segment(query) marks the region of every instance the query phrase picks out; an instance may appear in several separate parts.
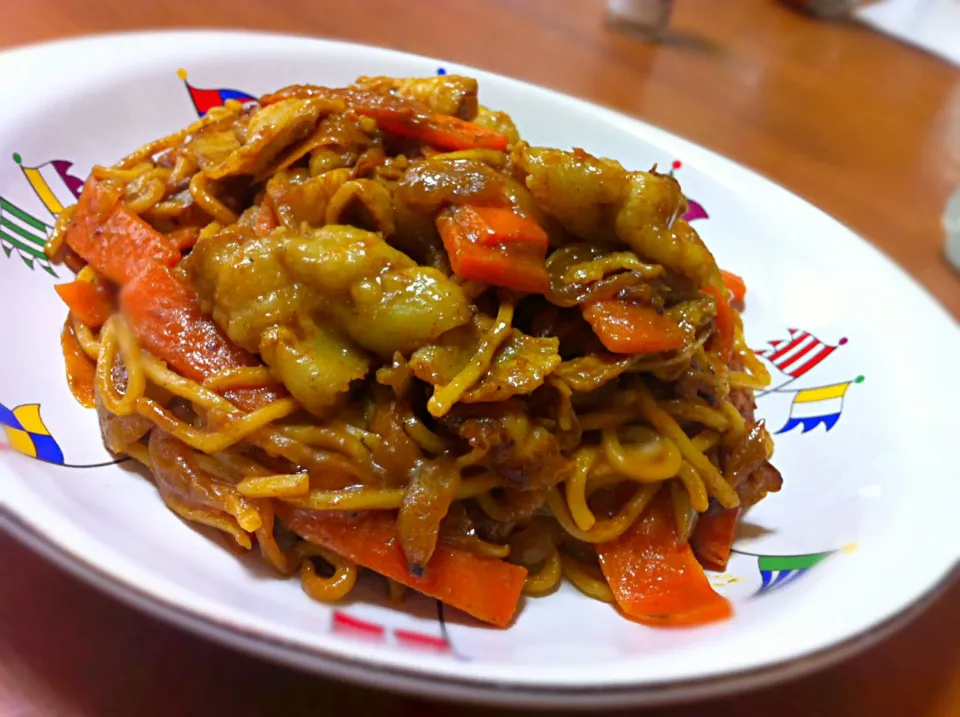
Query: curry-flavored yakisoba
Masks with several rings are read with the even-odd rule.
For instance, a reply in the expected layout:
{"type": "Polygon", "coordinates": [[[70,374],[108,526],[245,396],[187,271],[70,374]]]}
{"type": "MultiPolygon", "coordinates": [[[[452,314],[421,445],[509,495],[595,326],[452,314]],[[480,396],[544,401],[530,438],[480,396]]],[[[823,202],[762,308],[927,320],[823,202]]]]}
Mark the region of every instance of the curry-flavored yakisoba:
{"type": "Polygon", "coordinates": [[[425,79],[361,78],[350,87],[290,86],[245,107],[231,101],[175,134],[147,144],[109,168],[95,167],[74,210],[62,214],[47,250],[78,272],[75,282],[56,287],[71,311],[62,338],[71,387],[81,403],[96,408],[106,447],[146,465],[168,509],[220,531],[240,550],[258,549],[280,576],[298,573],[305,591],[316,600],[335,601],[352,590],[361,568],[386,577],[391,596],[411,587],[499,627],[511,623],[522,595],[548,595],[565,578],[586,595],[617,605],[629,618],[656,624],[696,624],[728,616],[729,604],[711,589],[702,568],[724,568],[741,511],[780,487],[769,434],[754,417],[753,391],[768,384],[768,374],[745,342],[738,307],[746,291],[739,277],[723,271],[683,216],[687,202],[673,176],[632,170],[581,151],[534,147],[523,141],[508,115],[478,105],[476,80],[444,75],[425,79]]]}

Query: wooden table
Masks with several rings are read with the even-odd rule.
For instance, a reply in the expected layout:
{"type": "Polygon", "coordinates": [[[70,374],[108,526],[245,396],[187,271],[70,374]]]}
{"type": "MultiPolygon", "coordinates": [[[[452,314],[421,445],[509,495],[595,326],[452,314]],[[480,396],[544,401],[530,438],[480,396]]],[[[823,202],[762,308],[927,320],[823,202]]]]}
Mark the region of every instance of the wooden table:
{"type": "MultiPolygon", "coordinates": [[[[4,4],[0,47],[84,33],[158,27],[233,26],[344,38],[438,56],[513,76],[605,104],[664,127],[752,167],[809,200],[876,243],[960,317],[960,276],[942,259],[940,219],[947,197],[960,182],[960,70],[852,24],[827,24],[804,18],[770,0],[678,0],[671,41],[657,47],[630,40],[603,26],[603,0],[417,0],[352,0],[348,2],[232,0],[130,2],[126,0],[36,0],[4,4]]],[[[0,715],[110,715],[267,714],[442,714],[451,708],[340,685],[237,655],[143,616],[91,590],[0,536],[0,715]]],[[[658,710],[662,715],[815,715],[925,717],[960,715],[960,588],[957,584],[912,625],[857,658],[808,678],[713,704],[658,710]]],[[[487,714],[484,710],[463,708],[464,716],[487,714]]]]}

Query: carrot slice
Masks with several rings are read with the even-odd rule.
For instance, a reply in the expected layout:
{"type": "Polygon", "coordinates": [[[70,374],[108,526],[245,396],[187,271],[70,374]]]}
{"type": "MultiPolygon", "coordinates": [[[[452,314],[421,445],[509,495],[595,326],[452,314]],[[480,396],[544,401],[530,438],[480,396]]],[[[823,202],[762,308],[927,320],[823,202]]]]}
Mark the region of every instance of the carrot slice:
{"type": "Polygon", "coordinates": [[[92,328],[97,328],[103,325],[114,311],[114,301],[109,288],[102,282],[96,282],[77,280],[70,283],[55,285],[54,289],[70,310],[81,322],[92,328]]]}
{"type": "Polygon", "coordinates": [[[282,503],[276,503],[277,514],[288,528],[305,539],[328,549],[358,564],[463,611],[480,620],[503,628],[510,623],[516,611],[527,573],[525,569],[498,559],[477,555],[441,542],[437,546],[422,577],[411,575],[397,533],[395,516],[389,513],[369,511],[352,518],[341,512],[305,510],[282,503]]]}
{"type": "Polygon", "coordinates": [[[481,230],[476,242],[483,246],[496,246],[515,243],[521,244],[545,253],[548,247],[549,238],[545,231],[534,221],[519,215],[509,208],[467,206],[459,208],[461,217],[468,212],[474,215],[481,230]]]}
{"type": "Polygon", "coordinates": [[[724,361],[729,362],[733,355],[735,335],[735,320],[732,307],[723,292],[712,286],[708,286],[701,289],[715,298],[717,303],[717,314],[715,319],[717,331],[717,347],[724,361]]]}
{"type": "MultiPolygon", "coordinates": [[[[257,358],[231,342],[211,318],[201,313],[197,297],[192,289],[177,279],[167,266],[153,262],[121,290],[120,298],[122,310],[141,345],[189,379],[200,382],[209,376],[227,369],[260,365],[257,358]]],[[[240,389],[224,394],[241,407],[252,410],[280,397],[276,390],[266,388],[256,389],[240,389]]]]}
{"type": "Polygon", "coordinates": [[[682,348],[685,338],[683,331],[674,321],[659,313],[655,308],[617,299],[611,299],[590,304],[583,308],[583,316],[591,326],[603,345],[611,352],[625,354],[638,354],[655,353],[682,348]]]}
{"type": "Polygon", "coordinates": [[[709,569],[721,571],[725,569],[730,556],[740,512],[740,507],[720,511],[716,513],[707,513],[700,516],[690,541],[693,551],[703,566],[709,569]]]}
{"type": "Polygon", "coordinates": [[[167,241],[181,253],[193,248],[198,240],[200,232],[200,227],[187,226],[173,231],[166,235],[167,241]]]}
{"type": "MultiPolygon", "coordinates": [[[[464,206],[447,208],[437,217],[436,224],[455,275],[465,279],[500,286],[523,292],[544,293],[549,289],[550,284],[545,265],[546,244],[537,237],[530,241],[510,240],[497,242],[496,237],[504,238],[505,234],[494,234],[494,245],[484,245],[482,237],[489,241],[491,232],[495,232],[487,222],[491,215],[488,209],[464,206]]],[[[494,225],[505,229],[506,221],[501,217],[493,218],[494,225]]],[[[523,231],[532,236],[536,233],[527,226],[523,231]]],[[[518,229],[514,226],[508,232],[518,229]]]]}
{"type": "Polygon", "coordinates": [[[688,543],[678,541],[668,494],[662,490],[641,518],[617,540],[596,545],[602,571],[621,610],[628,616],[642,623],[661,626],[690,626],[708,623],[731,617],[732,611],[729,602],[713,590],[688,543]]]}
{"type": "Polygon", "coordinates": [[[164,236],[126,208],[117,189],[91,177],[85,183],[73,217],[66,231],[65,241],[74,251],[106,277],[121,285],[133,279],[149,264],[154,263],[172,266],[179,260],[180,254],[164,236]]]}
{"type": "Polygon", "coordinates": [[[731,292],[734,300],[740,302],[744,300],[746,292],[746,286],[743,278],[738,275],[728,271],[720,270],[721,277],[726,288],[731,292]]]}
{"type": "Polygon", "coordinates": [[[76,400],[85,407],[92,409],[95,405],[94,384],[96,365],[83,351],[77,338],[69,316],[65,323],[61,336],[61,346],[65,361],[66,374],[69,387],[76,400]]]}

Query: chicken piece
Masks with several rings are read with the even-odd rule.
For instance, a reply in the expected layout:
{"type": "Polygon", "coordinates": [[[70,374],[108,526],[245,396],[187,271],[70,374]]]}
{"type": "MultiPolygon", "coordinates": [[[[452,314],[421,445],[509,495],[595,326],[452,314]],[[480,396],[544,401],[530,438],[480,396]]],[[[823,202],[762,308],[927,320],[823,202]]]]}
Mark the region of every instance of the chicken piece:
{"type": "Polygon", "coordinates": [[[263,332],[260,342],[260,354],[276,378],[281,381],[290,393],[306,410],[323,418],[349,388],[352,381],[363,378],[369,369],[369,359],[349,341],[327,328],[301,321],[301,333],[306,334],[302,340],[291,329],[283,327],[273,327],[263,332]]]}
{"type": "Polygon", "coordinates": [[[560,364],[555,371],[555,375],[562,380],[574,391],[585,392],[593,391],[614,380],[620,376],[639,360],[640,355],[624,356],[603,352],[605,353],[593,353],[566,361],[560,364]]]}
{"type": "Polygon", "coordinates": [[[217,165],[205,171],[210,178],[217,179],[239,175],[259,175],[264,174],[282,152],[311,133],[319,118],[321,110],[321,104],[309,100],[288,99],[258,109],[250,118],[243,144],[217,165]]]}
{"type": "Polygon", "coordinates": [[[303,306],[304,296],[300,286],[291,279],[282,261],[281,249],[284,245],[283,239],[257,238],[241,227],[232,227],[213,236],[201,238],[186,262],[188,275],[205,306],[211,307],[214,319],[234,342],[252,353],[259,351],[261,333],[270,327],[292,323],[303,306]]]}
{"type": "MultiPolygon", "coordinates": [[[[485,403],[502,401],[512,396],[529,394],[539,388],[560,363],[559,340],[555,338],[535,338],[514,329],[495,354],[490,366],[478,382],[460,397],[460,403],[485,403]]],[[[433,385],[444,385],[450,382],[466,365],[477,351],[483,334],[492,322],[487,316],[468,326],[461,327],[444,335],[439,343],[422,347],[411,356],[410,367],[416,377],[433,385]]]]}
{"type": "Polygon", "coordinates": [[[354,85],[360,89],[381,94],[393,93],[405,98],[422,103],[434,113],[452,115],[467,120],[473,120],[477,113],[478,106],[477,102],[478,84],[476,79],[457,75],[441,75],[422,78],[359,77],[354,85]]]}
{"type": "Polygon", "coordinates": [[[581,150],[570,152],[555,149],[535,148],[521,142],[513,149],[512,160],[521,177],[541,208],[574,235],[595,242],[611,242],[616,239],[614,228],[617,215],[627,190],[627,173],[618,162],[594,157],[581,150]]]}
{"type": "Polygon", "coordinates": [[[349,224],[380,232],[385,237],[390,237],[395,231],[395,227],[391,194],[381,183],[368,179],[355,179],[342,184],[328,202],[325,213],[325,223],[330,224],[349,224]]]}
{"type": "Polygon", "coordinates": [[[448,204],[478,204],[490,206],[505,206],[509,204],[506,194],[506,177],[488,164],[474,159],[449,159],[442,156],[415,162],[407,171],[397,187],[396,200],[415,212],[431,216],[448,204]]]}
{"type": "Polygon", "coordinates": [[[682,217],[688,206],[677,181],[672,177],[652,172],[630,172],[624,199],[616,215],[616,235],[641,257],[663,265],[693,279],[698,286],[715,285],[722,286],[716,261],[697,234],[682,217]]]}
{"type": "Polygon", "coordinates": [[[500,132],[508,137],[510,145],[516,145],[520,140],[519,132],[511,117],[505,112],[491,110],[482,106],[478,106],[476,115],[472,121],[477,125],[500,132]]]}
{"type": "Polygon", "coordinates": [[[470,304],[460,287],[433,268],[415,266],[388,271],[378,276],[359,281],[351,289],[352,302],[338,312],[343,327],[357,343],[385,358],[392,356],[394,352],[409,353],[434,340],[447,331],[468,323],[472,315],[470,304]]]}

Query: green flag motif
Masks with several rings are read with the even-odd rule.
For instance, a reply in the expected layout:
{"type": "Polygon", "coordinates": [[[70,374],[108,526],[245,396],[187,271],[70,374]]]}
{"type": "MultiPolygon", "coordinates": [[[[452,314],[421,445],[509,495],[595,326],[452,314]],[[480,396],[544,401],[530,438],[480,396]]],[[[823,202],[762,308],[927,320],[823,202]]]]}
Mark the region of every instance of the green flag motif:
{"type": "Polygon", "coordinates": [[[51,227],[0,196],[0,247],[8,258],[15,251],[26,265],[31,269],[38,265],[55,278],[57,275],[43,251],[51,227]]]}

